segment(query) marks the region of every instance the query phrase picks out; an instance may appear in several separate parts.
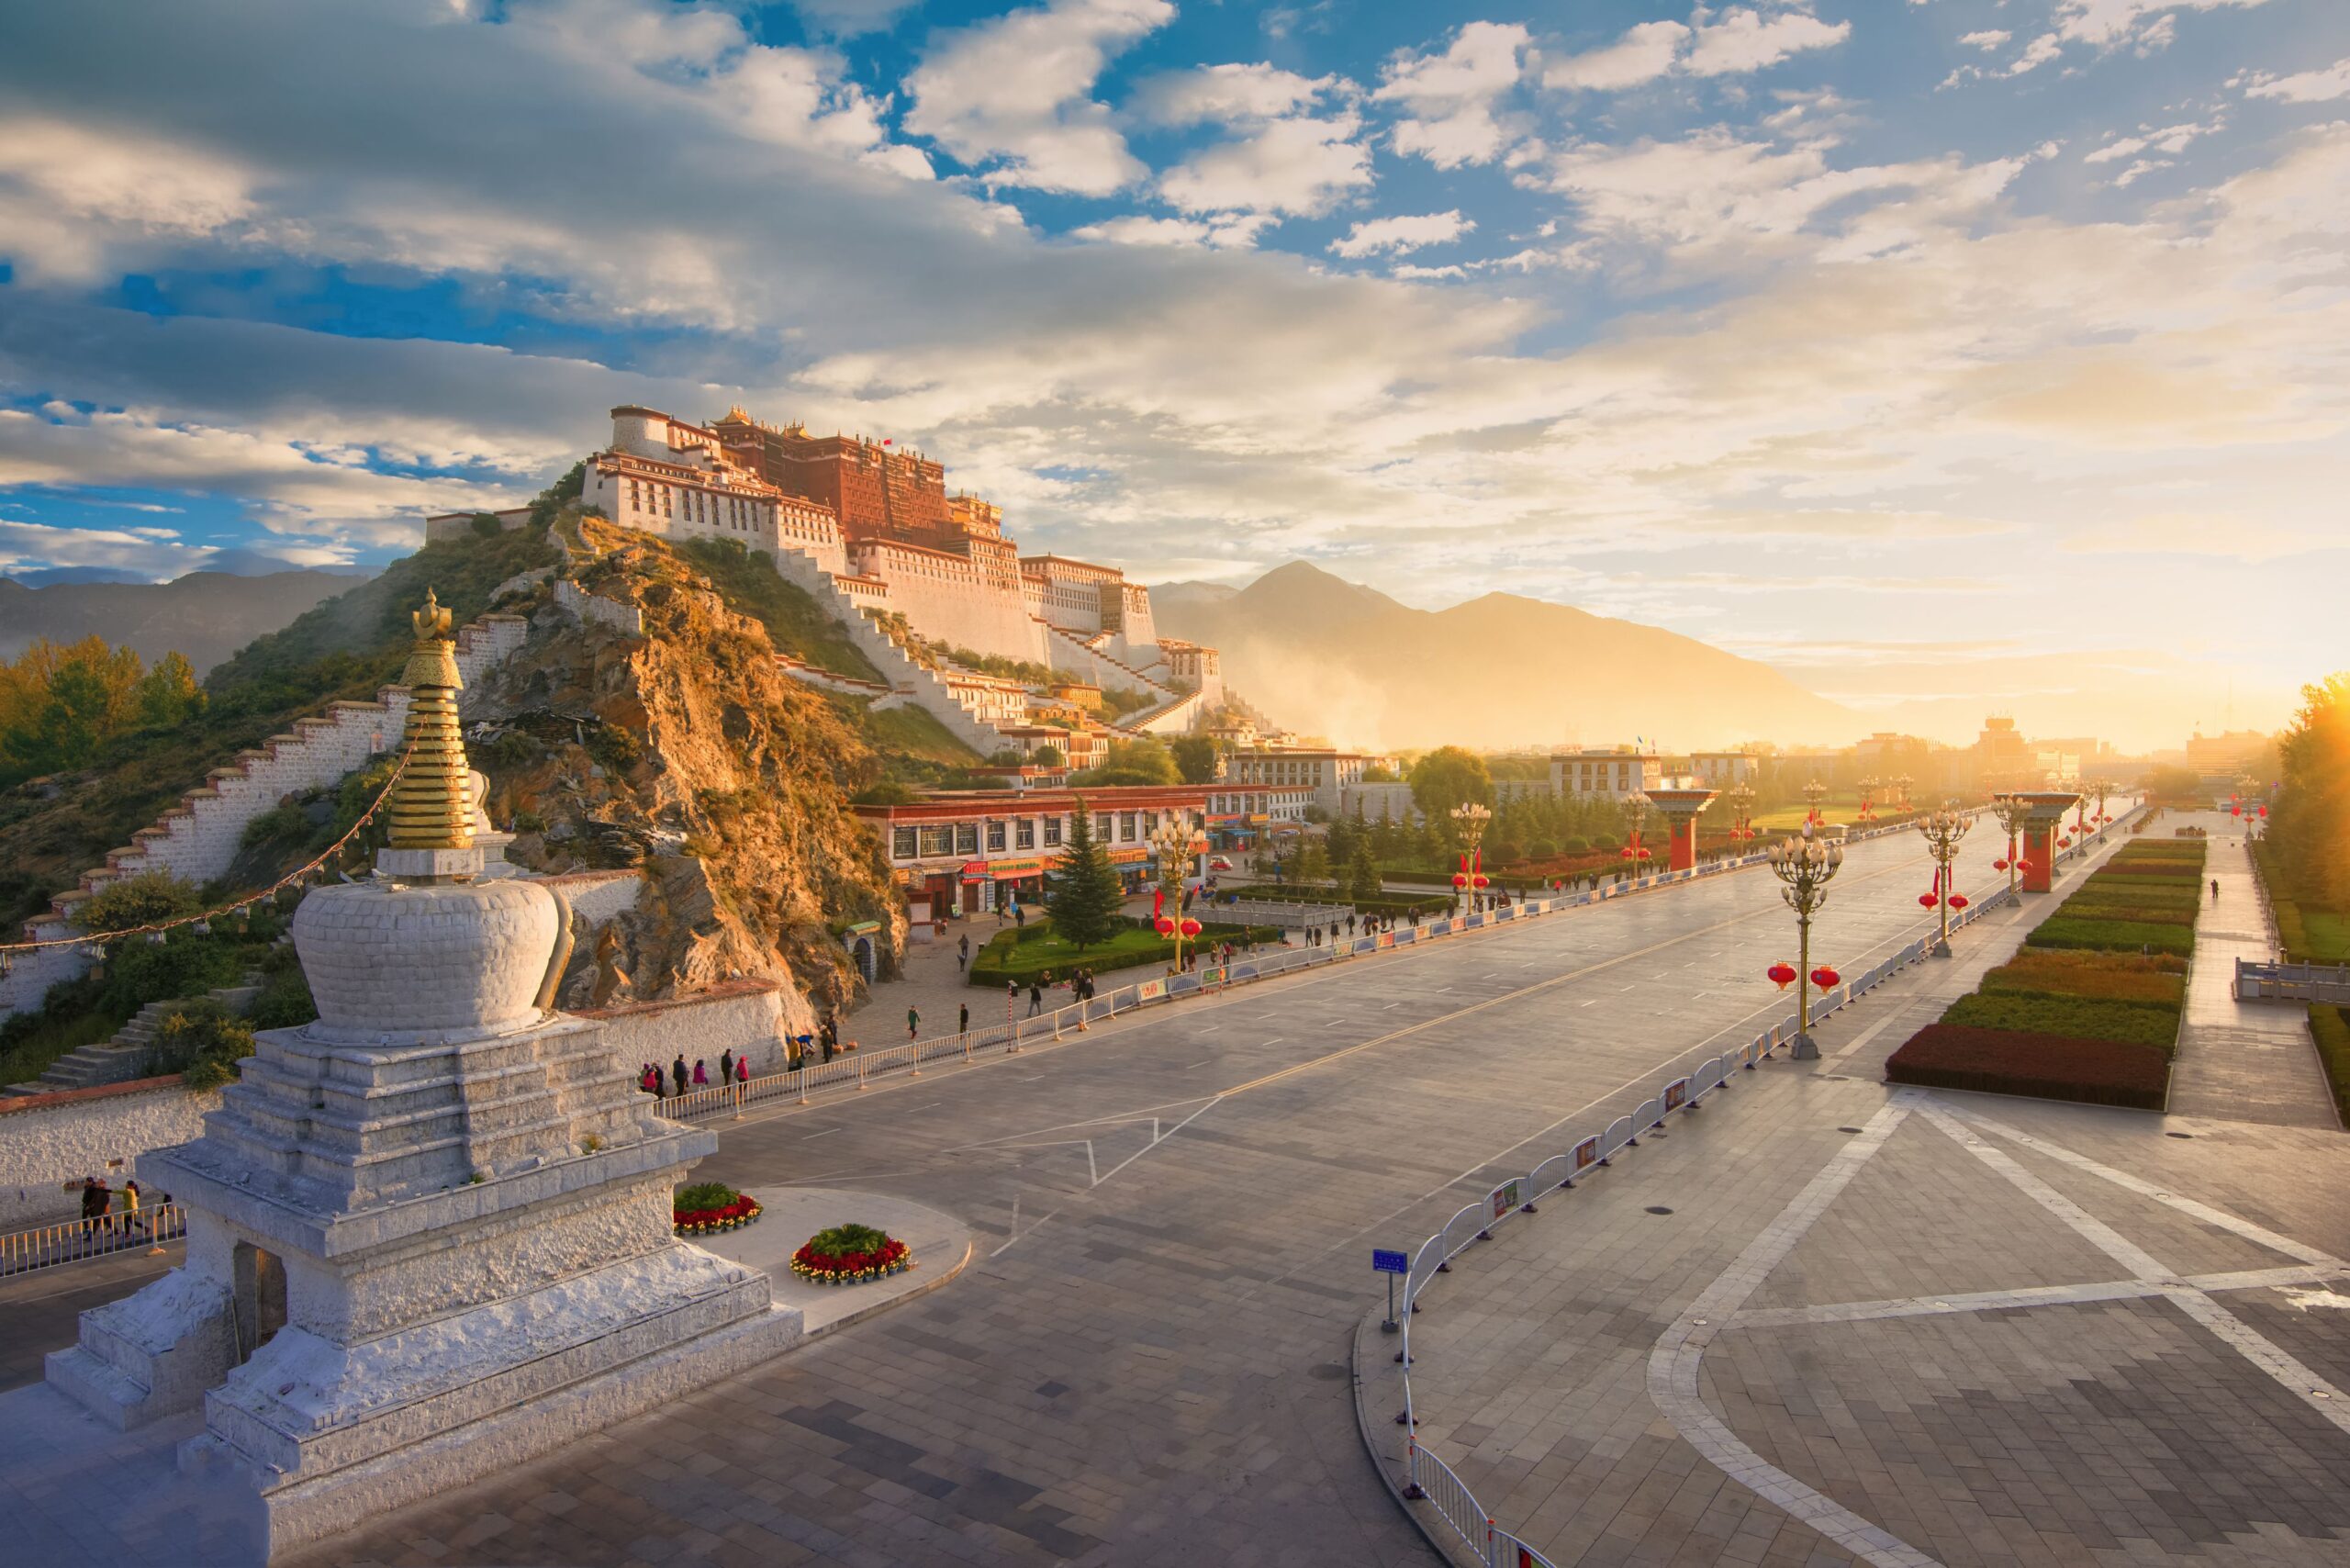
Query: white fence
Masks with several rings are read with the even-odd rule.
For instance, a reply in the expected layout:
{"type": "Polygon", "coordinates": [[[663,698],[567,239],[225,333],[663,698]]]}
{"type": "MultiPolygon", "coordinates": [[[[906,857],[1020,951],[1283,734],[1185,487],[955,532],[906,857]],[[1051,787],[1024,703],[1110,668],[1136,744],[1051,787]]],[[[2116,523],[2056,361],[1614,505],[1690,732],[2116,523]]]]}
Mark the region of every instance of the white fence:
{"type": "MultiPolygon", "coordinates": [[[[1397,1305],[1404,1402],[1398,1421],[1407,1431],[1407,1499],[1427,1502],[1484,1568],[1555,1568],[1540,1551],[1496,1524],[1459,1475],[1417,1439],[1410,1378],[1410,1327],[1419,1298],[1438,1275],[1449,1273],[1451,1260],[1475,1244],[1492,1239],[1494,1228],[1518,1215],[1537,1214],[1539,1200],[1610,1165],[1615,1154],[1639,1146],[1642,1135],[1662,1127],[1672,1114],[1689,1112],[1795,1039],[1798,1017],[1792,1014],[1732,1051],[1705,1058],[1695,1069],[1665,1078],[1635,1108],[1540,1159],[1521,1175],[1510,1177],[1460,1210],[1413,1252],[1397,1305]]],[[[1813,1020],[1827,1016],[1929,955],[1934,939],[1921,938],[1814,1001],[1813,1020]]],[[[1951,918],[1953,931],[2014,901],[2014,895],[2002,888],[1951,918]]]]}
{"type": "Polygon", "coordinates": [[[2239,1000],[2350,1004],[2350,966],[2301,963],[2255,963],[2239,958],[2234,960],[2233,992],[2239,1000]]]}
{"type": "Polygon", "coordinates": [[[134,1213],[111,1213],[101,1218],[79,1219],[0,1236],[0,1278],[130,1250],[160,1250],[162,1243],[185,1236],[185,1214],[179,1204],[160,1204],[134,1213]]]}

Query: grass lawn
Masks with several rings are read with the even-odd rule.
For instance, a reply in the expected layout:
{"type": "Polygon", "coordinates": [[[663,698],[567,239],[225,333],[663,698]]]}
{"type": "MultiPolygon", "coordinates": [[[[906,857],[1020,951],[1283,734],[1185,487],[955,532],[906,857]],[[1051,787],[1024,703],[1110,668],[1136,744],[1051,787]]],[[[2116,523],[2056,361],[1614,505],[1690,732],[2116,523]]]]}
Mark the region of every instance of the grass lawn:
{"type": "Polygon", "coordinates": [[[2350,962],[2350,915],[2322,912],[2313,912],[2303,906],[2302,924],[2311,962],[2340,963],[2350,962]]]}
{"type": "Polygon", "coordinates": [[[920,707],[910,705],[875,711],[864,699],[845,698],[840,700],[856,709],[856,721],[872,745],[878,751],[947,765],[965,765],[981,760],[980,756],[953,734],[936,717],[920,707]]]}
{"type": "MultiPolygon", "coordinates": [[[[1100,973],[1158,963],[1171,958],[1174,942],[1143,927],[1130,926],[1081,950],[1054,932],[1048,922],[1037,921],[1025,927],[996,934],[974,955],[969,970],[969,984],[1000,989],[1011,979],[1024,986],[1048,969],[1058,980],[1081,966],[1100,973]]],[[[1247,928],[1207,924],[1200,939],[1187,939],[1187,949],[1225,940],[1279,942],[1280,931],[1270,927],[1247,928]]]]}

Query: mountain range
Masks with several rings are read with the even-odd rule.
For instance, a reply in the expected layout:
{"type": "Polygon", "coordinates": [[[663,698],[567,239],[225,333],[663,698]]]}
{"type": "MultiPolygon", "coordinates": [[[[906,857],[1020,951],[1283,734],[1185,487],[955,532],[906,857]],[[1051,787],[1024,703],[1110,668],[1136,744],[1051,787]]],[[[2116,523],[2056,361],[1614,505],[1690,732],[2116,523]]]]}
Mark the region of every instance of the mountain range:
{"type": "Polygon", "coordinates": [[[1383,750],[1454,744],[1484,748],[1573,744],[1604,745],[1642,738],[1669,749],[1711,748],[1766,737],[1786,744],[1846,743],[1873,725],[1856,711],[1813,694],[1774,668],[1671,632],[1500,591],[1438,610],[1421,610],[1301,561],[1281,566],[1244,588],[1185,581],[1150,589],[1158,633],[1220,648],[1225,681],[1276,721],[1294,730],[1383,750]]]}
{"type": "Polygon", "coordinates": [[[352,574],[297,568],[274,562],[280,568],[254,576],[207,568],[167,583],[56,580],[39,587],[16,578],[0,577],[0,658],[14,659],[39,638],[67,644],[95,633],[116,645],[131,647],[150,663],[174,650],[187,658],[199,677],[256,637],[282,628],[322,600],[353,588],[352,574]]]}

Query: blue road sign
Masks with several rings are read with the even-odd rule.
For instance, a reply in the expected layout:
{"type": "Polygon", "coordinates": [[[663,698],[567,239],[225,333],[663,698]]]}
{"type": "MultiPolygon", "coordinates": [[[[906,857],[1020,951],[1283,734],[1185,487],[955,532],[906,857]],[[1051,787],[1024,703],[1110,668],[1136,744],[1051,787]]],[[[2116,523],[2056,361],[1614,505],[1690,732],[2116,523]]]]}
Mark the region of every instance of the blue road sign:
{"type": "Polygon", "coordinates": [[[1410,1262],[1407,1252],[1374,1249],[1373,1264],[1375,1271],[1401,1274],[1409,1273],[1410,1262]]]}

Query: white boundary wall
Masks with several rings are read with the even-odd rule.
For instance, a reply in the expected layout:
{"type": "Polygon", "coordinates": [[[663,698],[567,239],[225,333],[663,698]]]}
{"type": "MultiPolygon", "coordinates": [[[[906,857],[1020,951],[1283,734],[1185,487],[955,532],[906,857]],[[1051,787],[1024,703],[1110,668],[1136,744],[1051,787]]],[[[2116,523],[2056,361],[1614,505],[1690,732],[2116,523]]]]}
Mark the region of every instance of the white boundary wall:
{"type": "MultiPolygon", "coordinates": [[[[175,1076],[49,1095],[0,1100],[0,1231],[26,1228],[79,1215],[79,1194],[64,1190],[65,1184],[95,1174],[118,1192],[125,1181],[139,1176],[138,1160],[147,1153],[189,1141],[202,1135],[204,1115],[222,1103],[218,1091],[192,1092],[175,1076]]],[[[162,1191],[144,1192],[148,1182],[141,1177],[144,1201],[151,1205],[161,1201],[162,1191]]]]}

